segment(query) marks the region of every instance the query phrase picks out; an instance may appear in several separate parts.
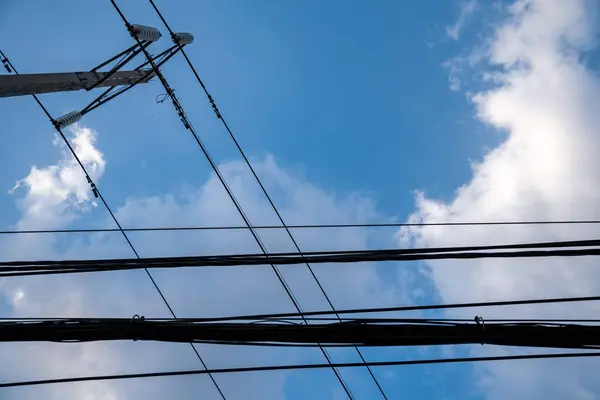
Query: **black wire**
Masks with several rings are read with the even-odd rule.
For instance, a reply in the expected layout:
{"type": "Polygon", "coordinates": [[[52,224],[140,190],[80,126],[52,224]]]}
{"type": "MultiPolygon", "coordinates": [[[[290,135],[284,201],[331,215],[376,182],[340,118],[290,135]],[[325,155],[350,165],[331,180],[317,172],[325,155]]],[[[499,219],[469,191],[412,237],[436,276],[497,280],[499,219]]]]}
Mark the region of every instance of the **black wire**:
{"type": "MultiPolygon", "coordinates": [[[[278,371],[291,370],[302,370],[331,368],[331,364],[303,364],[299,365],[265,366],[255,367],[227,368],[208,370],[194,370],[172,371],[127,374],[77,377],[0,383],[0,388],[66,383],[96,381],[148,378],[170,376],[176,376],[233,373],[278,371]]],[[[384,367],[408,365],[419,365],[440,364],[473,362],[544,359],[583,358],[600,356],[600,352],[572,352],[570,353],[554,353],[502,356],[474,357],[457,358],[396,361],[366,362],[370,367],[384,367]]],[[[349,368],[364,367],[364,363],[336,363],[332,365],[337,368],[349,368]]]]}
{"type": "MultiPolygon", "coordinates": [[[[342,317],[342,322],[371,323],[412,323],[439,324],[467,322],[472,322],[474,318],[374,318],[368,317],[358,318],[342,317]]],[[[511,319],[485,318],[485,322],[514,323],[536,323],[560,325],[567,323],[600,323],[600,319],[558,318],[513,318],[511,319]]],[[[94,317],[32,317],[28,318],[18,317],[2,317],[0,320],[0,325],[10,322],[45,322],[49,321],[64,322],[76,322],[82,320],[107,321],[108,322],[121,320],[118,318],[94,317]]],[[[208,323],[213,322],[210,318],[153,318],[145,317],[145,322],[174,322],[185,323],[204,322],[208,323]]],[[[249,323],[256,323],[256,324],[277,322],[286,323],[293,325],[301,324],[293,321],[304,321],[300,317],[288,317],[284,319],[276,318],[260,319],[249,323]]],[[[313,317],[308,320],[315,321],[340,321],[335,317],[313,317]]],[[[242,320],[252,319],[250,315],[245,317],[236,317],[242,320]]],[[[373,309],[372,313],[378,313],[377,309],[373,309]]]]}
{"type": "MultiPolygon", "coordinates": [[[[563,221],[513,221],[481,222],[444,222],[422,223],[376,223],[354,224],[319,224],[287,225],[287,229],[320,229],[343,228],[367,228],[390,227],[415,227],[438,226],[483,226],[506,225],[543,225],[600,224],[600,220],[575,220],[571,221],[565,220],[563,221]]],[[[165,231],[191,231],[214,230],[245,230],[250,229],[246,226],[204,226],[202,227],[158,227],[136,228],[124,228],[124,232],[165,231]]],[[[69,229],[47,230],[8,230],[0,231],[0,234],[42,234],[65,233],[86,233],[109,232],[119,232],[119,229],[105,228],[98,228],[96,229],[69,229]]],[[[284,227],[279,225],[254,225],[253,229],[257,230],[264,229],[284,229],[284,227]]]]}
{"type": "MultiPolygon", "coordinates": [[[[506,300],[502,301],[476,302],[422,305],[417,305],[390,307],[370,308],[336,310],[336,314],[361,314],[416,311],[449,309],[472,308],[526,305],[564,303],[586,302],[593,301],[600,301],[600,296],[587,296],[585,297],[563,297],[539,299],[506,300]]],[[[269,314],[264,314],[244,315],[221,317],[186,319],[180,321],[216,322],[220,322],[242,320],[262,320],[281,319],[301,317],[298,313],[273,313],[269,314]]],[[[308,311],[302,314],[304,317],[308,317],[324,315],[332,315],[331,311],[320,311],[308,311]]]]}
{"type": "MultiPolygon", "coordinates": [[[[127,243],[137,258],[141,258],[124,230],[117,219],[115,215],[106,201],[97,186],[94,182],[68,140],[61,130],[55,126],[57,131],[68,148],[70,152],[82,170],[86,178],[97,195],[106,208],[118,228],[118,231],[121,232],[127,243]]],[[[169,310],[173,313],[171,308],[159,287],[150,273],[146,268],[145,270],[147,274],[169,310]]],[[[35,94],[32,94],[33,97],[44,112],[48,117],[54,126],[54,120],[46,108],[35,94]]],[[[9,62],[16,75],[20,75],[14,66],[9,62]]]]}
{"type": "MultiPolygon", "coordinates": [[[[144,53],[150,64],[169,95],[183,123],[185,128],[191,131],[195,140],[203,152],[209,163],[243,219],[263,253],[266,254],[266,249],[255,231],[253,230],[249,221],[243,210],[227,184],[215,163],[197,134],[170,86],[153,61],[150,55],[144,49],[144,53]]],[[[290,288],[276,266],[271,264],[272,269],[298,312],[301,313],[301,309],[290,288]]],[[[127,27],[128,31],[132,31],[130,25],[114,0],[110,0],[113,5],[127,27]]],[[[333,370],[340,383],[348,395],[350,399],[353,399],[346,385],[337,371],[333,370]]],[[[320,347],[328,363],[332,362],[324,348],[320,347]]],[[[222,397],[225,398],[215,380],[213,382],[219,391],[222,397]]],[[[136,42],[140,43],[139,39],[134,35],[132,35],[136,42]]]]}
{"type": "MultiPolygon", "coordinates": [[[[187,117],[183,108],[166,80],[158,68],[157,68],[148,52],[144,49],[143,51],[150,64],[164,87],[180,117],[184,127],[192,133],[195,140],[222,184],[251,233],[263,253],[267,255],[267,251],[261,240],[252,227],[249,220],[221,174],[218,168],[187,117]]],[[[283,276],[274,263],[270,264],[276,276],[282,285],[297,311],[301,313],[302,309],[283,276]]],[[[336,369],[332,368],[333,371],[345,392],[351,400],[354,399],[349,389],[336,369]]],[[[120,16],[129,32],[133,32],[131,26],[114,0],[110,0],[112,4],[120,16]]],[[[325,349],[321,346],[321,351],[329,364],[333,362],[325,349]]],[[[172,31],[171,36],[182,52],[183,48],[172,31]]],[[[132,37],[140,44],[140,42],[136,35],[132,33],[132,37]]]]}
{"type": "MultiPolygon", "coordinates": [[[[104,205],[113,220],[129,246],[137,258],[140,259],[140,256],[129,238],[101,193],[97,186],[93,181],[86,169],[62,131],[56,126],[55,127],[57,131],[84,173],[85,176],[95,193],[104,205]]],[[[148,269],[144,268],[145,273],[148,277],[172,316],[177,318],[172,308],[152,275],[148,269]]],[[[54,120],[46,108],[35,94],[32,94],[33,97],[43,111],[50,120],[53,125],[55,125],[55,121],[54,120]]],[[[198,358],[199,358],[205,368],[206,368],[198,352],[191,342],[190,345],[198,358]]],[[[12,68],[15,74],[19,75],[18,71],[14,67],[10,61],[7,61],[12,68]]],[[[2,53],[3,57],[8,60],[6,56],[2,53]]]]}
{"type": "MultiPolygon", "coordinates": [[[[208,98],[217,116],[222,122],[230,136],[266,197],[293,243],[298,252],[302,254],[301,250],[293,236],[290,230],[286,225],[283,219],[265,188],[235,137],[224,118],[218,109],[212,97],[205,86],[187,55],[181,46],[179,46],[182,53],[208,98]]],[[[329,297],[318,279],[310,265],[305,263],[332,310],[335,312],[335,308],[329,297]]],[[[168,30],[175,42],[178,43],[173,32],[155,4],[153,0],[149,0],[152,6],[168,30]]],[[[378,388],[383,397],[387,400],[387,397],[373,373],[371,369],[367,366],[368,371],[378,388]]],[[[355,348],[363,364],[367,365],[365,359],[356,345],[355,348]]],[[[339,315],[335,314],[337,318],[341,321],[339,315]]]]}
{"type": "MultiPolygon", "coordinates": [[[[343,322],[376,323],[444,323],[467,322],[472,322],[474,318],[341,318],[342,323],[343,322]]],[[[485,322],[500,322],[505,323],[518,322],[559,324],[566,323],[600,323],[600,319],[534,319],[529,318],[521,319],[522,318],[509,319],[485,318],[485,322]]],[[[339,321],[339,319],[335,317],[314,317],[309,319],[312,321],[339,321]]],[[[278,319],[268,320],[263,320],[267,322],[276,321],[288,321],[292,322],[301,319],[292,317],[282,320],[278,319]]],[[[147,319],[146,320],[152,321],[153,319],[147,319]]],[[[4,319],[0,318],[0,322],[4,319]]]]}
{"type": "Polygon", "coordinates": [[[553,257],[561,256],[566,257],[595,256],[600,255],[600,248],[594,248],[550,250],[501,251],[487,252],[478,251],[464,252],[453,252],[453,248],[446,248],[446,251],[431,254],[430,250],[437,249],[422,249],[422,253],[418,253],[418,249],[404,249],[334,252],[313,252],[300,256],[295,253],[239,255],[227,255],[180,257],[145,258],[127,259],[40,261],[6,261],[0,262],[0,276],[6,277],[13,276],[118,271],[140,269],[161,268],[169,269],[173,268],[243,266],[288,265],[310,263],[342,263],[365,262],[399,261],[436,260],[467,259],[553,257]]]}
{"type": "MultiPolygon", "coordinates": [[[[300,255],[303,254],[297,242],[285,222],[276,206],[239,143],[203,82],[192,63],[185,52],[183,46],[179,45],[180,50],[186,61],[205,93],[218,119],[220,119],[232,140],[262,191],[293,244],[300,255]]],[[[335,312],[335,308],[331,300],[310,264],[307,261],[306,265],[310,274],[316,283],[320,291],[323,295],[330,308],[335,312]]],[[[149,0],[155,11],[169,32],[175,43],[178,44],[175,34],[156,5],[153,0],[149,0]]],[[[365,365],[368,372],[378,389],[383,398],[388,399],[382,387],[373,373],[370,367],[365,365]]],[[[356,352],[363,363],[367,362],[359,348],[355,346],[356,352]]],[[[347,391],[350,398],[352,398],[351,394],[347,391]]]]}
{"type": "MultiPolygon", "coordinates": [[[[263,185],[244,152],[224,118],[218,109],[215,102],[202,81],[191,61],[180,45],[180,50],[208,98],[217,116],[222,122],[226,129],[242,156],[262,190],[283,226],[291,239],[297,250],[301,253],[300,249],[289,229],[286,225],[272,200],[263,185]]],[[[335,308],[309,264],[306,264],[309,270],[333,311],[335,312],[335,308]]],[[[149,0],[152,6],[162,21],[169,31],[172,37],[175,38],[174,33],[158,9],[153,0],[149,0]]],[[[388,399],[368,365],[367,367],[369,372],[384,398],[388,399]]],[[[357,347],[356,349],[362,361],[366,365],[365,360],[357,347]]],[[[335,314],[338,319],[340,319],[339,315],[335,314]]]]}
{"type": "MultiPolygon", "coordinates": [[[[128,85],[118,89],[115,87],[110,87],[80,111],[81,116],[86,114],[117,97],[130,90],[134,87],[146,80],[152,79],[151,75],[154,71],[150,70],[149,71],[128,85]]],[[[160,66],[168,61],[171,57],[175,55],[177,51],[173,52],[174,46],[153,57],[157,62],[156,66],[160,66]]],[[[135,71],[142,72],[142,68],[148,63],[146,62],[135,68],[135,71]]]]}
{"type": "Polygon", "coordinates": [[[351,346],[356,345],[374,347],[471,344],[477,343],[508,346],[584,349],[600,346],[600,326],[596,325],[507,321],[500,323],[488,321],[483,325],[481,317],[475,317],[476,323],[452,322],[417,320],[408,322],[372,323],[357,321],[320,324],[293,324],[274,321],[266,323],[242,322],[218,323],[198,322],[133,320],[129,318],[52,320],[38,321],[5,321],[0,324],[0,342],[48,341],[53,342],[79,342],[125,340],[208,343],[251,346],[290,346],[315,347],[320,343],[324,346],[351,346]]]}
{"type": "MultiPolygon", "coordinates": [[[[222,122],[250,170],[287,233],[291,239],[297,251],[301,254],[303,254],[295,239],[286,225],[275,205],[238,142],[223,117],[191,62],[185,53],[183,47],[177,39],[175,34],[166,21],[154,2],[150,0],[152,6],[169,32],[172,39],[182,53],[208,98],[216,115],[222,122]]],[[[329,305],[335,311],[333,304],[319,281],[310,265],[306,263],[310,273],[314,279],[329,305]]],[[[345,384],[340,374],[334,368],[334,372],[343,388],[350,399],[354,399],[349,389],[345,384]]],[[[385,393],[369,367],[367,369],[385,400],[387,400],[385,393]]],[[[286,289],[290,298],[294,303],[300,313],[300,305],[293,296],[291,290],[286,289]]],[[[285,282],[281,273],[277,273],[279,279],[285,289],[285,282]]],[[[363,363],[365,360],[358,347],[355,347],[363,363]]],[[[324,349],[321,350],[328,361],[331,362],[330,357],[324,349]]],[[[249,221],[246,221],[248,228],[251,229],[249,221]]],[[[255,234],[255,238],[260,242],[255,234]]],[[[262,251],[266,254],[266,249],[262,251]]],[[[272,268],[276,269],[275,264],[272,268]]]]}
{"type": "MultiPolygon", "coordinates": [[[[497,245],[471,246],[434,247],[424,248],[409,248],[374,250],[344,250],[304,252],[303,256],[354,255],[403,255],[444,253],[477,252],[488,250],[503,250],[565,248],[588,247],[595,247],[600,246],[600,239],[588,239],[586,240],[541,242],[505,244],[497,245]]],[[[179,257],[165,257],[143,258],[145,263],[164,263],[168,261],[184,263],[185,262],[198,262],[202,260],[214,260],[219,259],[236,260],[243,264],[242,258],[259,259],[281,257],[298,256],[298,253],[289,253],[251,254],[235,254],[179,257]]],[[[124,258],[122,259],[88,260],[57,260],[35,261],[0,261],[0,266],[36,265],[40,266],[49,265],[101,265],[123,263],[130,263],[132,259],[124,258]]],[[[510,254],[520,255],[523,253],[511,252],[510,254]]],[[[488,253],[476,253],[485,255],[488,253]]]]}

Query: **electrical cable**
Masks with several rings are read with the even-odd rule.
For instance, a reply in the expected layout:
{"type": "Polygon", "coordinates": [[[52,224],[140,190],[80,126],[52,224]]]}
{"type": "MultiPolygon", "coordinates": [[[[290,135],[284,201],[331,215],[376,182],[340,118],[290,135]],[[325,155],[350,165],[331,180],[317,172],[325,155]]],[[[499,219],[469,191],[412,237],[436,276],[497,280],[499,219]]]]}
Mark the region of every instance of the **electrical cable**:
{"type": "MultiPolygon", "coordinates": [[[[262,251],[266,255],[266,249],[257,234],[251,227],[249,220],[221,174],[218,168],[194,129],[177,98],[160,71],[156,66],[148,52],[144,48],[143,52],[164,87],[180,117],[184,127],[192,133],[194,138],[206,157],[213,170],[217,176],[246,224],[251,231],[252,235],[262,251]]],[[[271,264],[272,269],[298,312],[301,312],[298,302],[276,266],[271,264]]],[[[114,0],[110,0],[112,4],[120,16],[129,32],[133,33],[132,27],[127,20],[114,0]]],[[[353,400],[353,397],[338,371],[332,368],[333,371],[344,390],[350,399],[353,400]]],[[[321,347],[321,351],[328,362],[332,364],[332,361],[324,348],[321,347]]],[[[130,35],[140,44],[139,40],[135,34],[130,35]]],[[[223,393],[219,390],[224,399],[223,393]]],[[[176,41],[180,48],[179,42],[176,41]]]]}
{"type": "MultiPolygon", "coordinates": [[[[155,11],[169,32],[174,42],[179,45],[179,48],[186,61],[206,95],[217,118],[220,119],[236,147],[270,205],[299,254],[303,254],[298,244],[274,203],[238,141],[222,115],[216,104],[184,50],[182,46],[177,42],[175,34],[156,5],[153,0],[149,0],[155,11]]],[[[309,272],[330,308],[335,312],[335,308],[331,300],[310,264],[306,262],[306,266],[309,272]]],[[[371,378],[377,387],[384,400],[389,400],[382,387],[369,366],[365,366],[371,378]]],[[[359,348],[355,346],[355,349],[362,362],[367,362],[359,348]]],[[[346,391],[350,398],[353,397],[346,391]]]]}
{"type": "MultiPolygon", "coordinates": [[[[86,169],[68,140],[56,123],[46,108],[35,94],[32,94],[33,97],[55,128],[68,148],[70,152],[79,165],[92,189],[95,196],[99,198],[109,213],[112,219],[115,223],[119,231],[122,235],[133,252],[137,259],[141,259],[133,244],[119,222],[116,217],[94,182],[88,173],[86,169]]],[[[152,275],[148,269],[144,268],[146,274],[172,316],[177,318],[172,308],[152,275]]],[[[3,53],[1,53],[6,61],[12,68],[15,74],[20,75],[14,66],[3,53]]],[[[206,368],[203,361],[194,345],[189,343],[197,357],[206,368]]],[[[145,48],[140,45],[142,49],[146,52],[145,48]]]]}
{"type": "MultiPolygon", "coordinates": [[[[371,308],[347,309],[337,310],[337,314],[343,315],[354,314],[366,314],[433,310],[471,308],[496,307],[527,305],[587,302],[600,301],[600,296],[587,296],[583,297],[564,297],[533,299],[510,300],[496,301],[437,304],[371,308]]],[[[234,316],[188,319],[184,321],[218,322],[244,320],[273,320],[300,317],[298,313],[273,313],[269,314],[240,315],[234,316]]],[[[331,311],[320,310],[318,311],[310,311],[303,313],[306,318],[317,316],[330,315],[331,311]]]]}
{"type": "MultiPolygon", "coordinates": [[[[144,49],[143,51],[150,64],[164,87],[181,119],[184,127],[190,131],[227,193],[263,253],[267,255],[267,250],[245,214],[241,206],[238,202],[206,148],[200,139],[185,113],[182,106],[159,69],[157,68],[148,52],[144,49]]],[[[275,264],[271,263],[271,267],[297,311],[301,313],[302,309],[283,276],[275,264]]],[[[114,0],[109,0],[123,21],[128,31],[133,35],[131,35],[140,45],[140,41],[134,33],[131,26],[122,12],[114,0]]],[[[337,370],[333,367],[332,369],[337,379],[350,400],[354,399],[349,388],[337,370]]],[[[321,351],[329,364],[333,362],[325,349],[321,347],[321,351]]],[[[183,47],[176,38],[175,34],[171,32],[172,39],[179,48],[183,52],[183,47]]]]}
{"type": "Polygon", "coordinates": [[[414,320],[410,322],[376,323],[355,321],[309,324],[282,322],[277,321],[262,323],[235,322],[223,323],[168,321],[149,321],[142,317],[137,319],[119,318],[98,320],[87,318],[82,319],[31,321],[7,321],[0,323],[0,342],[61,342],[65,343],[124,340],[188,343],[208,343],[226,345],[308,347],[326,346],[363,347],[432,346],[482,343],[490,345],[571,349],[600,348],[600,326],[569,323],[497,322],[485,321],[477,315],[470,323],[460,322],[443,322],[431,320],[414,320]]]}
{"type": "MultiPolygon", "coordinates": [[[[289,265],[309,263],[340,263],[435,260],[458,260],[496,258],[569,257],[594,256],[600,255],[600,248],[583,248],[548,250],[496,251],[485,252],[480,250],[486,248],[499,248],[510,249],[537,246],[541,244],[519,244],[515,245],[481,246],[438,248],[345,251],[319,252],[312,252],[301,255],[294,253],[281,253],[238,255],[219,255],[172,257],[84,260],[4,261],[0,262],[0,277],[57,274],[100,272],[158,268],[170,269],[174,268],[244,266],[289,265]],[[473,251],[455,251],[467,248],[473,251]]],[[[579,248],[583,241],[574,241],[579,248]]]]}
{"type": "MultiPolygon", "coordinates": [[[[462,322],[472,322],[474,318],[373,318],[369,317],[357,318],[342,317],[342,322],[371,323],[410,323],[433,324],[454,324],[462,322]]],[[[516,323],[528,323],[532,324],[559,325],[579,323],[596,323],[600,324],[600,319],[557,318],[516,318],[508,319],[486,318],[485,322],[516,323]]],[[[2,317],[0,320],[0,326],[6,322],[45,322],[50,321],[59,323],[62,322],[78,322],[84,320],[90,320],[100,322],[111,322],[123,320],[120,318],[94,317],[32,317],[28,318],[20,317],[2,317]]],[[[196,323],[216,322],[209,318],[150,318],[146,317],[143,321],[150,322],[163,322],[196,323]]],[[[261,319],[250,322],[259,324],[277,322],[298,325],[302,319],[298,317],[290,317],[283,319],[278,318],[268,319],[261,319]]],[[[337,317],[313,317],[308,320],[319,322],[324,321],[338,321],[337,317]]],[[[242,320],[252,319],[251,316],[236,317],[242,320]]],[[[377,309],[373,309],[372,313],[378,313],[377,309]]],[[[234,317],[223,317],[227,320],[234,317]]],[[[331,314],[333,311],[326,311],[331,314]]]]}
{"type": "MultiPolygon", "coordinates": [[[[447,226],[451,227],[460,226],[505,226],[515,225],[519,226],[534,225],[565,225],[588,224],[600,224],[600,220],[564,220],[560,221],[506,221],[484,222],[442,222],[420,223],[390,223],[320,224],[287,225],[287,229],[322,229],[345,228],[362,228],[407,227],[447,226]]],[[[164,227],[126,228],[122,229],[127,232],[177,231],[231,230],[245,230],[250,229],[246,226],[198,226],[194,227],[164,227]]],[[[0,235],[17,234],[44,234],[67,233],[89,233],[112,232],[121,232],[117,229],[111,228],[93,228],[91,229],[66,229],[44,230],[0,230],[0,235]]],[[[253,229],[257,230],[266,229],[284,229],[284,227],[279,225],[253,225],[253,229]]],[[[158,96],[163,96],[166,94],[162,94],[158,96]]]]}
{"type": "MultiPolygon", "coordinates": [[[[341,250],[304,252],[303,255],[308,256],[377,254],[403,255],[416,254],[471,252],[490,250],[544,249],[584,247],[593,247],[600,246],[600,240],[596,239],[585,239],[587,240],[564,241],[518,243],[494,245],[470,246],[433,247],[419,248],[408,248],[380,250],[341,250]]],[[[145,262],[165,262],[169,260],[176,260],[182,262],[186,260],[195,260],[201,257],[207,258],[218,257],[235,260],[236,259],[245,258],[297,256],[297,252],[286,252],[288,253],[252,254],[246,254],[242,253],[236,254],[201,256],[173,257],[164,257],[144,258],[145,262]]],[[[129,262],[132,259],[122,259],[92,260],[70,260],[48,261],[0,261],[0,266],[17,265],[47,265],[92,264],[123,263],[129,262]]]]}
{"type": "MultiPolygon", "coordinates": [[[[285,371],[294,370],[306,370],[331,368],[331,364],[309,364],[291,365],[226,368],[207,370],[190,370],[124,374],[113,375],[85,376],[66,378],[34,380],[0,383],[0,388],[2,388],[80,382],[134,379],[173,376],[216,374],[255,372],[285,371]]],[[[550,359],[583,358],[596,357],[600,356],[600,352],[572,352],[570,353],[552,353],[517,355],[503,356],[474,357],[435,359],[367,362],[370,367],[384,367],[412,365],[449,364],[471,362],[504,361],[515,360],[550,359]]],[[[334,363],[333,366],[337,368],[349,368],[364,367],[364,363],[334,363]]]]}
{"type": "MultiPolygon", "coordinates": [[[[251,228],[257,229],[261,229],[261,227],[215,227],[197,228],[149,228],[145,229],[143,228],[123,229],[110,210],[107,204],[101,196],[101,199],[113,217],[116,223],[119,227],[119,229],[101,230],[84,230],[87,231],[116,231],[121,232],[124,236],[126,231],[145,230],[187,230],[208,229],[253,229],[251,228]]],[[[294,242],[301,256],[303,255],[295,241],[289,230],[294,228],[294,226],[286,226],[270,198],[269,199],[270,202],[278,216],[283,226],[279,227],[274,226],[272,227],[262,227],[263,228],[276,228],[285,229],[288,233],[294,242]]],[[[440,225],[433,223],[431,224],[399,224],[393,225],[387,224],[371,224],[371,226],[397,226],[402,225],[400,226],[413,225],[440,225]]],[[[526,223],[518,223],[520,222],[512,223],[465,223],[471,225],[484,225],[482,224],[489,225],[501,224],[504,225],[517,224],[521,225],[526,223]]],[[[21,232],[0,232],[1,233],[49,233],[53,231],[43,231],[21,232]]],[[[348,227],[354,225],[342,225],[338,226],[332,225],[327,226],[311,226],[314,227],[348,227]]],[[[583,221],[571,221],[566,223],[596,223],[597,222],[583,221]]],[[[337,320],[341,320],[339,316],[335,313],[335,309],[329,300],[328,300],[333,310],[335,315],[337,315],[337,320]]],[[[564,221],[560,221],[558,222],[538,222],[541,223],[547,224],[550,223],[565,223],[564,221]]],[[[139,258],[132,244],[127,240],[135,254],[139,258]]],[[[96,192],[98,190],[93,183],[94,182],[90,182],[90,183],[96,192]]],[[[73,232],[78,230],[64,230],[61,232],[73,232]]],[[[255,174],[255,176],[262,188],[260,181],[254,172],[254,170],[251,171],[255,174]]],[[[363,358],[363,364],[369,368],[369,366],[363,358]]],[[[447,223],[453,225],[463,225],[460,223],[447,223]]],[[[67,140],[66,139],[60,130],[59,131],[63,139],[67,140]]],[[[87,176],[87,172],[83,169],[84,172],[89,180],[89,176],[87,176]]],[[[77,158],[70,146],[69,147],[73,153],[76,159],[77,158]]],[[[84,168],[81,162],[77,159],[80,164],[82,168],[84,168]]],[[[246,160],[251,169],[252,167],[246,158],[246,160]]],[[[313,275],[318,284],[318,280],[314,274],[313,275]]],[[[265,195],[268,196],[263,186],[263,191],[265,191],[265,195]]],[[[362,226],[369,226],[369,224],[359,225],[362,226]]],[[[327,297],[327,295],[323,290],[323,294],[327,297]]],[[[43,107],[39,101],[38,102],[43,109],[43,107]]],[[[238,148],[242,151],[242,150],[238,144],[238,148]]],[[[205,373],[210,373],[210,371],[205,371],[205,373]]],[[[311,227],[309,226],[299,226],[302,227],[311,227]]],[[[49,117],[48,112],[44,110],[49,117]]],[[[355,366],[363,366],[359,364],[355,366]]],[[[149,274],[148,270],[145,271],[149,274]]],[[[54,232],[60,232],[59,230],[54,232]]],[[[161,291],[157,287],[157,290],[161,291]]],[[[324,365],[325,368],[328,365],[324,365]]],[[[230,134],[233,135],[231,132],[230,130],[230,134]]],[[[223,120],[224,124],[226,122],[223,120]]],[[[227,127],[228,131],[230,129],[227,127]]],[[[308,264],[306,265],[310,268],[308,264]]],[[[164,301],[166,301],[163,296],[164,301]]],[[[127,239],[127,236],[124,237],[127,239]]],[[[187,55],[186,58],[187,60],[187,55]]],[[[237,140],[236,143],[237,145],[237,140]]],[[[68,146],[68,141],[67,144],[68,146]]],[[[245,159],[245,154],[244,157],[245,159]]],[[[167,305],[168,307],[168,302],[167,305]]],[[[361,357],[362,359],[362,354],[361,357]]],[[[385,398],[385,393],[384,396],[385,398]]],[[[152,4],[152,0],[151,1],[152,4]]]]}

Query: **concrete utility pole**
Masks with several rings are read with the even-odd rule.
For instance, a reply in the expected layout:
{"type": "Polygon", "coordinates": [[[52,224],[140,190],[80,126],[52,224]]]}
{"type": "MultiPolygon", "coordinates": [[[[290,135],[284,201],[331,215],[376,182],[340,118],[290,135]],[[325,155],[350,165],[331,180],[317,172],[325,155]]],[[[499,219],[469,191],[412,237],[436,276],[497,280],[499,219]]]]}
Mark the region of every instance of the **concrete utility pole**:
{"type": "Polygon", "coordinates": [[[129,90],[139,84],[149,82],[156,74],[154,68],[158,69],[170,59],[184,46],[194,42],[193,34],[182,32],[171,34],[174,45],[149,59],[132,70],[122,71],[121,69],[138,55],[143,52],[147,54],[147,48],[162,37],[158,29],[152,27],[134,24],[130,26],[130,35],[136,39],[137,43],[112,57],[87,72],[48,73],[36,74],[19,74],[4,53],[0,49],[0,62],[10,75],[0,75],[0,98],[28,95],[32,95],[37,99],[36,95],[46,93],[82,90],[90,91],[99,87],[108,87],[103,92],[82,109],[70,112],[57,118],[53,118],[49,116],[55,128],[59,130],[80,120],[84,115],[129,90]],[[97,71],[101,68],[111,68],[105,72],[97,71]]]}
{"type": "MultiPolygon", "coordinates": [[[[118,54],[87,72],[50,73],[34,74],[18,74],[4,54],[0,53],[0,60],[9,74],[15,71],[16,75],[0,75],[0,97],[8,97],[68,91],[85,90],[89,91],[97,87],[111,87],[133,85],[148,82],[154,75],[152,69],[142,69],[143,65],[132,71],[119,71],[123,67],[137,55],[146,49],[150,44],[159,40],[162,35],[156,28],[140,25],[133,25],[131,34],[139,39],[141,45],[134,45],[118,54]],[[110,70],[106,72],[99,72],[98,69],[105,67],[116,61],[110,70]]],[[[189,39],[186,35],[191,37],[188,43],[194,40],[192,34],[179,34],[184,39],[189,39]]]]}
{"type": "Polygon", "coordinates": [[[39,74],[0,75],[0,97],[8,97],[57,92],[84,90],[89,90],[93,87],[110,87],[134,84],[147,83],[154,75],[150,70],[145,69],[136,71],[98,72],[45,73],[39,74]]]}

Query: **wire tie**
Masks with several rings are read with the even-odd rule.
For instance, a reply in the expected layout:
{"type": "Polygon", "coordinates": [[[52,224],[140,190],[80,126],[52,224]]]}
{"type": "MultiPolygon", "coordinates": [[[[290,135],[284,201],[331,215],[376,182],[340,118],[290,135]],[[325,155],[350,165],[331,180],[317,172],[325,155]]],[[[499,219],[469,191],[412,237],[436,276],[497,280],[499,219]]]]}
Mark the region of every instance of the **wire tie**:
{"type": "Polygon", "coordinates": [[[99,194],[97,188],[95,184],[91,179],[89,175],[86,175],[86,177],[87,181],[91,188],[95,198],[99,198],[99,194]]]}
{"type": "Polygon", "coordinates": [[[222,117],[214,100],[210,94],[208,94],[208,98],[211,104],[211,106],[216,115],[218,119],[222,119],[222,117]]]}
{"type": "Polygon", "coordinates": [[[155,100],[157,104],[159,103],[163,103],[169,96],[169,94],[167,93],[163,93],[156,96],[155,100]]]}
{"type": "Polygon", "coordinates": [[[12,71],[9,64],[8,59],[6,57],[1,60],[4,66],[4,68],[8,71],[6,72],[12,73],[12,71]]]}
{"type": "Polygon", "coordinates": [[[481,344],[482,346],[485,342],[485,323],[483,318],[479,316],[475,316],[475,318],[474,319],[477,325],[481,325],[481,344]]]}

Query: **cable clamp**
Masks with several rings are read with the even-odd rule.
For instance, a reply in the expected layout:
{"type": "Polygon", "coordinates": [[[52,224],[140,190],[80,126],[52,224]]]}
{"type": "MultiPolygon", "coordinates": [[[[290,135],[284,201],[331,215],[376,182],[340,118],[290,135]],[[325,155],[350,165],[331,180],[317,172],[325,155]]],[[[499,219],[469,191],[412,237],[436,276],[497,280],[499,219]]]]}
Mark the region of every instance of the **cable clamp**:
{"type": "Polygon", "coordinates": [[[140,321],[135,323],[143,323],[146,317],[142,316],[141,317],[137,314],[135,314],[132,318],[130,323],[131,325],[132,337],[133,341],[137,341],[137,336],[136,331],[134,327],[134,322],[136,321],[140,321]]]}
{"type": "Polygon", "coordinates": [[[12,73],[12,68],[11,70],[8,58],[5,57],[1,59],[1,63],[2,62],[4,67],[7,71],[8,73],[12,73]]]}
{"type": "Polygon", "coordinates": [[[481,326],[481,345],[485,344],[485,323],[483,318],[479,316],[475,316],[474,320],[476,323],[476,324],[481,326]]]}
{"type": "Polygon", "coordinates": [[[89,175],[86,175],[86,177],[87,181],[91,188],[95,198],[98,198],[99,196],[98,190],[95,184],[91,179],[89,175]]]}
{"type": "Polygon", "coordinates": [[[178,113],[182,122],[183,123],[185,128],[189,130],[190,128],[190,126],[186,116],[185,115],[181,109],[178,113]]]}
{"type": "Polygon", "coordinates": [[[222,119],[222,117],[220,113],[214,100],[210,94],[208,94],[208,98],[210,102],[212,108],[216,115],[218,119],[222,119]]]}

